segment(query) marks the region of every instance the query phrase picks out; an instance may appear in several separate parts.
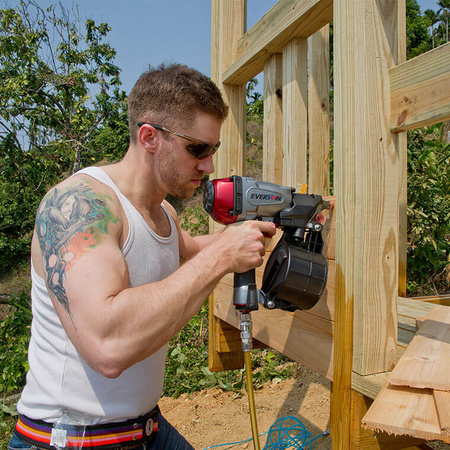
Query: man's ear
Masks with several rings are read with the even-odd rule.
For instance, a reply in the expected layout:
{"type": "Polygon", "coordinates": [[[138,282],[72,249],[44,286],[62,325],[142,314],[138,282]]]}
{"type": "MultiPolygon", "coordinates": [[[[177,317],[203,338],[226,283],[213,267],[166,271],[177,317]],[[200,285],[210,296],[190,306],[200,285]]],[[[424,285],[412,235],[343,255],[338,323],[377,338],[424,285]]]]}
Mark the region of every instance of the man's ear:
{"type": "Polygon", "coordinates": [[[154,153],[158,147],[159,143],[159,137],[156,130],[150,125],[144,124],[139,128],[138,135],[138,140],[141,147],[145,150],[149,152],[154,153]]]}

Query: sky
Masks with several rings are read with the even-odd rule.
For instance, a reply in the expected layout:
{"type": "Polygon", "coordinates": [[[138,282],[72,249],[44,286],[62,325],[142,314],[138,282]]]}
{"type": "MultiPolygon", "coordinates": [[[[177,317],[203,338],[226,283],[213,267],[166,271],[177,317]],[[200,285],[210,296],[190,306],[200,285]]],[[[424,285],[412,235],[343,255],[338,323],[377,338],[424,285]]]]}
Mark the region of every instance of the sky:
{"type": "MultiPolygon", "coordinates": [[[[149,65],[157,66],[161,63],[183,63],[198,70],[206,75],[210,76],[211,0],[61,0],[64,6],[70,8],[77,4],[83,24],[86,19],[93,19],[96,23],[105,22],[112,28],[106,39],[117,52],[115,64],[122,69],[121,77],[122,88],[128,93],[140,75],[148,69],[149,65]]],[[[277,0],[247,0],[247,29],[251,28],[268,10],[276,4],[277,0]]],[[[421,10],[438,9],[436,0],[418,0],[421,10]]],[[[0,0],[0,7],[13,6],[20,0],[0,0]]],[[[43,7],[50,4],[50,0],[36,0],[43,7]]]]}

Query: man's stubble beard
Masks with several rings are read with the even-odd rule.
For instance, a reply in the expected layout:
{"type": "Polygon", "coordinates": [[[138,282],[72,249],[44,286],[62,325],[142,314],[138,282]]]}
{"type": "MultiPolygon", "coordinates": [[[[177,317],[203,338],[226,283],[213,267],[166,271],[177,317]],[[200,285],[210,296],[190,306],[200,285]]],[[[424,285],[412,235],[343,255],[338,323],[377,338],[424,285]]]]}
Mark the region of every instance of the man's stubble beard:
{"type": "Polygon", "coordinates": [[[174,197],[183,200],[192,197],[195,188],[186,186],[188,180],[183,185],[183,181],[181,180],[178,168],[175,162],[175,158],[174,151],[168,142],[164,152],[164,157],[161,161],[160,168],[160,175],[165,185],[167,192],[174,197]]]}

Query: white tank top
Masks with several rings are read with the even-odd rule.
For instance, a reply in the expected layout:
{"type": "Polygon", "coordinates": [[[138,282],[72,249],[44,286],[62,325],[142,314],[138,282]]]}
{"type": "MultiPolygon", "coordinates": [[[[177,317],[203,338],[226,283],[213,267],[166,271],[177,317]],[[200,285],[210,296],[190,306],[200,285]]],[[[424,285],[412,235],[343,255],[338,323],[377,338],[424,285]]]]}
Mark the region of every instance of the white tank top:
{"type": "MultiPolygon", "coordinates": [[[[120,376],[114,379],[107,378],[91,369],[82,359],[64,331],[47,291],[45,283],[36,273],[32,266],[32,305],[33,315],[29,353],[29,363],[30,369],[27,375],[27,382],[17,406],[18,412],[31,418],[53,422],[61,416],[64,410],[71,410],[85,414],[91,424],[121,421],[144,414],[155,407],[162,393],[165,361],[167,345],[146,359],[125,370],[120,376]]],[[[171,232],[168,237],[162,237],[156,234],[103,170],[94,166],[77,172],[86,174],[108,185],[116,192],[126,214],[129,225],[128,236],[121,250],[128,265],[130,277],[130,287],[157,281],[167,277],[179,267],[178,233],[173,219],[163,206],[170,222],[171,232]]],[[[139,309],[138,303],[134,306],[139,309]]]]}

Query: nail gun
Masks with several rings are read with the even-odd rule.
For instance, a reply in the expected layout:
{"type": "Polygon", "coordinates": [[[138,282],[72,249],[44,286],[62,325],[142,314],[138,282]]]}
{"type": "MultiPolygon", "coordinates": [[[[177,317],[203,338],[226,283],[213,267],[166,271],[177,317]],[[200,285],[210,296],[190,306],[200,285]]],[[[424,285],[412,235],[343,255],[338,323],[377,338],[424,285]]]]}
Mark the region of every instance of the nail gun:
{"type": "Polygon", "coordinates": [[[260,220],[273,222],[283,230],[282,236],[270,256],[265,267],[261,289],[257,289],[255,279],[255,269],[242,273],[234,273],[233,303],[236,309],[243,311],[257,310],[259,303],[269,309],[278,308],[290,311],[310,309],[317,303],[325,287],[327,278],[327,262],[322,254],[323,242],[322,232],[325,218],[321,210],[329,208],[329,204],[321,196],[297,193],[294,188],[281,186],[273,183],[258,181],[248,177],[233,176],[229,178],[217,179],[208,181],[205,186],[203,202],[205,209],[215,221],[225,225],[247,220],[260,220]]]}

